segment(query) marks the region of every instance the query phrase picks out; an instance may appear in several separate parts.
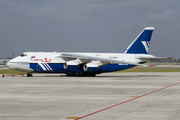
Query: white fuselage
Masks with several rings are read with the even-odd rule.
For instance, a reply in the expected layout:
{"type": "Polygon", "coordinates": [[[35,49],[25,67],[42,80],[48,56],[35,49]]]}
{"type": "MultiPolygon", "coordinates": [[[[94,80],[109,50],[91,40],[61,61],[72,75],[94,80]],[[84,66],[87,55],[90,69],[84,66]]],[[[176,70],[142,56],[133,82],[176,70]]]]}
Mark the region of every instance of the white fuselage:
{"type": "MultiPolygon", "coordinates": [[[[37,71],[30,67],[30,64],[37,64],[41,63],[52,64],[63,64],[67,62],[67,61],[60,57],[62,55],[60,54],[65,54],[69,53],[71,54],[74,52],[62,52],[64,53],[56,52],[25,52],[24,51],[23,56],[19,56],[9,61],[8,64],[7,64],[10,69],[13,69],[26,72],[30,72],[37,71]]],[[[87,56],[98,57],[105,58],[115,60],[130,62],[137,63],[143,62],[147,62],[148,61],[143,61],[137,58],[142,57],[150,57],[148,56],[154,57],[154,56],[146,54],[132,54],[114,53],[76,53],[76,54],[84,56],[89,55],[87,56]]],[[[48,66],[43,67],[41,64],[40,68],[41,66],[43,70],[42,72],[44,71],[48,72],[48,71],[52,72],[54,70],[50,67],[46,67],[48,66]]],[[[112,62],[108,63],[111,64],[115,64],[122,65],[122,63],[112,62]]],[[[89,62],[97,62],[92,60],[92,61],[89,62]]],[[[84,63],[80,63],[82,64],[86,64],[86,62],[84,63]]]]}
{"type": "Polygon", "coordinates": [[[30,72],[49,73],[64,73],[68,75],[87,76],[92,76],[105,72],[109,72],[122,70],[126,69],[131,68],[138,65],[142,65],[150,60],[163,59],[165,58],[159,58],[148,54],[151,38],[153,30],[154,32],[154,27],[147,27],[143,29],[143,30],[134,40],[125,50],[123,53],[86,53],[64,52],[26,52],[8,62],[7,66],[11,69],[19,70],[20,71],[29,72],[27,76],[32,76],[30,72]]]}

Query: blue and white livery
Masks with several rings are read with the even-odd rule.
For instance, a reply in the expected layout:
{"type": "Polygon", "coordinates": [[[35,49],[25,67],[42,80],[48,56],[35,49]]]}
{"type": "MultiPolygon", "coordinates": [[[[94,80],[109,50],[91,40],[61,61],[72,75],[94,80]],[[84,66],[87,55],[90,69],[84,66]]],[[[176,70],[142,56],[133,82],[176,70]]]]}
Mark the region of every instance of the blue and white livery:
{"type": "Polygon", "coordinates": [[[142,65],[146,66],[142,63],[145,63],[151,60],[163,59],[167,59],[168,58],[160,57],[156,57],[152,55],[149,55],[148,52],[150,44],[152,34],[154,30],[154,27],[146,27],[136,38],[125,50],[123,53],[88,53],[60,52],[25,52],[21,55],[11,60],[7,63],[7,66],[11,69],[17,70],[25,72],[28,72],[27,76],[32,76],[32,72],[41,73],[63,73],[68,75],[66,76],[94,76],[101,73],[117,71],[126,69],[131,68],[138,65],[142,65]]]}

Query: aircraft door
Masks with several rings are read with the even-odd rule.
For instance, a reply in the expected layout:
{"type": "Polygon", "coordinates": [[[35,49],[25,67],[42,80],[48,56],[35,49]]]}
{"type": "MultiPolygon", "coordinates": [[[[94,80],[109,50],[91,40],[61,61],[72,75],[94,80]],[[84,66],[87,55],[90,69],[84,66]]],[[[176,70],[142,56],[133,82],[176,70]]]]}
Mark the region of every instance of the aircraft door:
{"type": "Polygon", "coordinates": [[[36,70],[38,71],[42,70],[41,69],[39,64],[37,64],[36,70]]]}

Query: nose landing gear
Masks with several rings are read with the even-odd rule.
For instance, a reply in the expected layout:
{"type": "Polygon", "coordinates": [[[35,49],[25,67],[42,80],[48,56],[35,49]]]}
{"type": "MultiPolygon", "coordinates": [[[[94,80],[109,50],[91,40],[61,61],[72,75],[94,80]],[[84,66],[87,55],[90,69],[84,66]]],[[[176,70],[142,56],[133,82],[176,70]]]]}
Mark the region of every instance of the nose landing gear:
{"type": "Polygon", "coordinates": [[[28,77],[32,77],[33,76],[31,72],[30,74],[28,71],[27,76],[28,77]]]}

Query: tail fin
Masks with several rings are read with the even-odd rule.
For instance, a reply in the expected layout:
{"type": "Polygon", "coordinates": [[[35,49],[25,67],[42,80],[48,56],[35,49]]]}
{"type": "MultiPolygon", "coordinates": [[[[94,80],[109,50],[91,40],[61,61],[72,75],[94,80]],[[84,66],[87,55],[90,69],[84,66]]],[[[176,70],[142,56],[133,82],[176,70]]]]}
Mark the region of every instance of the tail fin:
{"type": "Polygon", "coordinates": [[[136,54],[148,54],[149,46],[150,46],[150,42],[152,34],[153,30],[154,32],[154,27],[146,27],[136,38],[127,48],[123,53],[136,54]]]}

